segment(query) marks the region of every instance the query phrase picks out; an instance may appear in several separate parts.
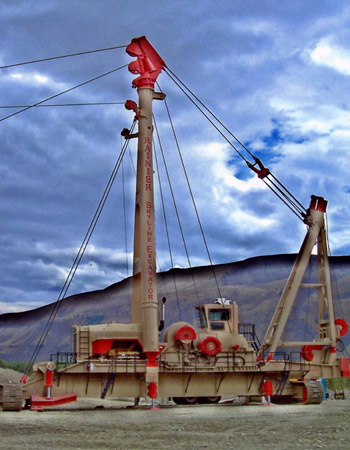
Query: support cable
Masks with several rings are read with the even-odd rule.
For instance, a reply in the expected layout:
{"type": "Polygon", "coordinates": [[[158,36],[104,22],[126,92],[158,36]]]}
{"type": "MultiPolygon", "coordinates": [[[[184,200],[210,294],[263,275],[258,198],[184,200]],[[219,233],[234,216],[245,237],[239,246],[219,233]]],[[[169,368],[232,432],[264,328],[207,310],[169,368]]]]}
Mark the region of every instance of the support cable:
{"type": "Polygon", "coordinates": [[[41,62],[55,60],[60,59],[77,56],[94,53],[107,51],[116,49],[125,48],[128,46],[126,45],[119,45],[121,46],[116,46],[105,48],[75,53],[62,55],[58,56],[50,57],[22,62],[0,66],[0,69],[5,69],[13,67],[31,64],[41,62]]]}
{"type": "MultiPolygon", "coordinates": [[[[53,305],[50,315],[48,319],[30,360],[27,365],[25,372],[28,375],[41,349],[48,334],[55,319],[62,304],[62,300],[65,298],[72,281],[87,247],[107,199],[111,189],[119,168],[127,147],[128,145],[128,141],[126,141],[123,146],[106,186],[101,198],[99,202],[84,238],[69,272],[63,285],[56,301],[53,305]]],[[[131,131],[134,129],[136,122],[135,119],[131,127],[131,131]]]]}
{"type": "Polygon", "coordinates": [[[296,211],[295,211],[287,200],[285,200],[283,196],[279,194],[277,190],[275,190],[272,186],[267,183],[265,179],[262,180],[271,191],[287,206],[298,218],[298,219],[303,220],[303,217],[296,211]]]}
{"type": "Polygon", "coordinates": [[[237,153],[247,164],[249,162],[233,143],[231,141],[210,118],[198,105],[190,96],[180,84],[170,75],[169,74],[167,70],[165,68],[165,72],[179,88],[185,95],[194,105],[204,116],[218,132],[227,142],[237,153]]]}
{"type": "MultiPolygon", "coordinates": [[[[167,218],[165,209],[165,205],[162,186],[161,181],[157,153],[155,150],[154,153],[156,164],[158,181],[160,194],[164,221],[166,233],[168,247],[171,265],[171,268],[174,269],[174,265],[172,252],[171,248],[169,231],[168,226],[167,218]]],[[[179,317],[180,322],[182,319],[181,314],[179,297],[178,292],[175,274],[173,271],[173,278],[176,298],[179,317]]],[[[155,125],[156,129],[156,124],[155,119],[153,114],[153,118],[155,125]]],[[[157,130],[157,136],[158,134],[158,128],[157,130]]],[[[155,149],[155,144],[154,147],[155,149]]]]}
{"type": "MultiPolygon", "coordinates": [[[[271,173],[270,174],[271,176],[283,189],[295,202],[299,207],[300,213],[306,212],[306,211],[305,207],[301,204],[291,192],[271,173]]],[[[296,207],[297,209],[297,206],[296,207]]]]}
{"type": "Polygon", "coordinates": [[[173,77],[192,95],[200,105],[202,105],[209,114],[222,126],[239,145],[246,150],[246,151],[250,156],[254,158],[254,154],[232,133],[216,115],[197,97],[192,90],[181,81],[171,69],[167,68],[166,67],[165,72],[170,76],[167,72],[170,72],[173,77]]]}
{"type": "MultiPolygon", "coordinates": [[[[177,219],[181,236],[185,251],[189,268],[192,269],[192,267],[185,238],[183,229],[179,214],[171,181],[166,161],[158,130],[156,123],[155,121],[155,128],[158,140],[164,166],[166,174],[171,195],[174,207],[175,212],[177,219]]],[[[194,286],[196,298],[197,298],[197,304],[200,303],[198,291],[196,285],[194,278],[193,271],[191,270],[191,274],[194,286]]]]}
{"type": "Polygon", "coordinates": [[[73,90],[83,86],[89,83],[97,80],[128,66],[126,64],[119,67],[92,78],[77,85],[61,92],[51,96],[32,105],[30,105],[13,113],[6,116],[2,118],[0,118],[0,122],[10,118],[16,115],[34,107],[41,105],[41,104],[46,102],[59,96],[67,93],[73,90]]]}
{"type": "Polygon", "coordinates": [[[127,219],[126,208],[125,187],[124,166],[123,159],[121,163],[122,175],[122,182],[123,202],[124,222],[124,237],[125,249],[126,267],[127,277],[129,276],[129,272],[128,253],[128,249],[127,228],[127,219]]]}
{"type": "Polygon", "coordinates": [[[220,286],[219,285],[213,263],[207,242],[202,224],[200,218],[192,189],[187,172],[177,137],[169,109],[166,99],[164,99],[164,102],[169,120],[172,130],[178,152],[185,177],[186,181],[190,194],[192,202],[202,237],[210,264],[217,289],[218,290],[219,298],[223,298],[221,294],[220,286]]]}
{"type": "MultiPolygon", "coordinates": [[[[307,289],[307,297],[306,312],[305,317],[306,317],[305,321],[304,336],[304,341],[306,341],[307,333],[308,330],[310,325],[309,324],[309,314],[310,300],[311,290],[309,286],[307,289]]],[[[310,263],[308,265],[308,283],[310,286],[311,282],[311,272],[312,266],[311,268],[312,259],[310,259],[310,263]]]]}
{"type": "MultiPolygon", "coordinates": [[[[187,86],[168,68],[165,71],[169,77],[204,116],[236,152],[246,163],[249,167],[258,173],[260,171],[252,167],[259,161],[255,156],[222,122],[187,86]],[[255,163],[251,164],[231,141],[196,102],[198,102],[212,117],[249,155],[253,158],[255,163]]],[[[268,174],[263,176],[258,176],[265,182],[266,186],[280,198],[296,215],[299,219],[304,220],[306,214],[306,210],[303,206],[290,192],[272,173],[267,170],[268,174]],[[270,180],[269,175],[271,175],[275,181],[270,180]],[[280,192],[282,195],[277,194],[276,190],[280,192]],[[283,196],[286,200],[282,200],[283,196]],[[269,183],[266,182],[268,178],[269,183]],[[280,184],[278,187],[276,183],[280,184]]]]}
{"type": "MultiPolygon", "coordinates": [[[[328,215],[326,211],[325,216],[325,223],[326,237],[327,249],[329,258],[329,262],[331,274],[331,277],[333,281],[332,286],[334,283],[334,289],[336,292],[336,296],[338,300],[337,304],[339,304],[340,316],[345,319],[346,315],[343,310],[342,301],[342,297],[341,297],[337,278],[335,273],[335,269],[333,264],[330,260],[331,252],[328,236],[328,215]]],[[[350,356],[348,351],[347,350],[345,346],[342,352],[348,357],[350,356]]]]}
{"type": "Polygon", "coordinates": [[[85,103],[71,103],[51,104],[47,104],[25,105],[6,105],[0,106],[0,109],[25,108],[40,107],[62,107],[83,106],[90,106],[111,105],[123,105],[126,103],[124,102],[87,102],[85,103]]]}

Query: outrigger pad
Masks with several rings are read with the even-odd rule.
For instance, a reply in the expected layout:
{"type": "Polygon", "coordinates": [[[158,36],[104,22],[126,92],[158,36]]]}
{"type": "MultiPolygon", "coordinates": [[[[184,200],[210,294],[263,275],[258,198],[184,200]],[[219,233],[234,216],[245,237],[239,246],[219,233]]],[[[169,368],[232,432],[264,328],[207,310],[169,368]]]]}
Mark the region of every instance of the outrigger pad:
{"type": "Polygon", "coordinates": [[[65,394],[54,396],[50,398],[40,396],[36,394],[32,394],[30,398],[31,400],[31,408],[29,409],[34,410],[41,409],[42,407],[46,407],[55,406],[76,401],[77,399],[77,394],[69,393],[70,394],[65,394]]]}

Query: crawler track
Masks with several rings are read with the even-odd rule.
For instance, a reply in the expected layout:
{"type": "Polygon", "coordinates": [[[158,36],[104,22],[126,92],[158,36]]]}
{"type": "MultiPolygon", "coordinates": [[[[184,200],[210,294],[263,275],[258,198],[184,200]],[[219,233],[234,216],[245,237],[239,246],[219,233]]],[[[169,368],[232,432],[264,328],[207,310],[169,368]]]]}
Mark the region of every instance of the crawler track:
{"type": "Polygon", "coordinates": [[[0,404],[2,407],[3,411],[21,411],[22,409],[23,394],[22,393],[22,385],[15,383],[8,383],[6,384],[0,384],[0,404]]]}
{"type": "Polygon", "coordinates": [[[303,398],[303,402],[306,404],[321,404],[324,398],[324,393],[322,383],[318,381],[310,380],[308,380],[303,382],[304,387],[303,398]]]}

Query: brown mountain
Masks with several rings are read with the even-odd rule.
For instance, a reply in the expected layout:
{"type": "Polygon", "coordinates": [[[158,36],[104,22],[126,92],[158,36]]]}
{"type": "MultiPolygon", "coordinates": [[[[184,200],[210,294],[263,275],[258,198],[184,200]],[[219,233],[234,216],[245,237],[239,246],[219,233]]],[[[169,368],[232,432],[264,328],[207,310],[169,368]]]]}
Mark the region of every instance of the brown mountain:
{"type": "MultiPolygon", "coordinates": [[[[197,325],[195,306],[201,303],[210,302],[219,296],[236,301],[239,306],[240,323],[255,323],[258,336],[262,339],[278,301],[296,256],[297,255],[274,255],[251,258],[243,261],[214,266],[215,278],[212,267],[206,266],[189,269],[175,269],[158,274],[158,295],[167,297],[166,326],[175,321],[185,320],[197,325]]],[[[129,322],[131,279],[128,278],[105,289],[71,296],[62,301],[57,315],[39,355],[38,360],[46,360],[51,353],[71,351],[71,329],[74,324],[92,324],[110,322],[129,322]]],[[[34,349],[52,311],[54,303],[34,310],[0,315],[0,358],[10,361],[28,361],[34,349]]],[[[317,317],[317,300],[314,290],[302,289],[298,297],[286,330],[290,338],[298,336],[302,339],[312,339],[316,337],[315,324],[317,317]]],[[[336,317],[344,317],[349,323],[350,319],[350,256],[330,257],[335,311],[336,317]]],[[[312,282],[316,275],[316,260],[312,257],[311,265],[305,276],[305,282],[312,282]]],[[[345,345],[350,346],[350,339],[349,335],[344,338],[345,345]]]]}

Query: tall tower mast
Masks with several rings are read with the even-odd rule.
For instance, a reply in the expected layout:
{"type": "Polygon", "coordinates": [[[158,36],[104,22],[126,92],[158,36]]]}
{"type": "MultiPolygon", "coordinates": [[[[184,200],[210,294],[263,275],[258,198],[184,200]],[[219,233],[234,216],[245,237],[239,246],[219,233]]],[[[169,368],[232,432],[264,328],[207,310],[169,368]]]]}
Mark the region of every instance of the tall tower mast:
{"type": "Polygon", "coordinates": [[[146,375],[146,383],[158,383],[158,374],[156,358],[159,352],[158,321],[158,312],[156,268],[155,218],[152,143],[153,128],[152,121],[152,105],[153,99],[161,99],[165,96],[154,92],[154,84],[161,70],[165,67],[165,63],[144,36],[132,39],[126,50],[129,55],[138,59],[129,64],[129,71],[139,75],[133,82],[133,87],[137,88],[139,100],[138,105],[131,101],[127,102],[126,107],[135,111],[138,122],[138,133],[134,137],[138,138],[137,170],[135,216],[132,296],[131,315],[131,323],[142,323],[142,340],[143,348],[148,360],[146,375]]]}

